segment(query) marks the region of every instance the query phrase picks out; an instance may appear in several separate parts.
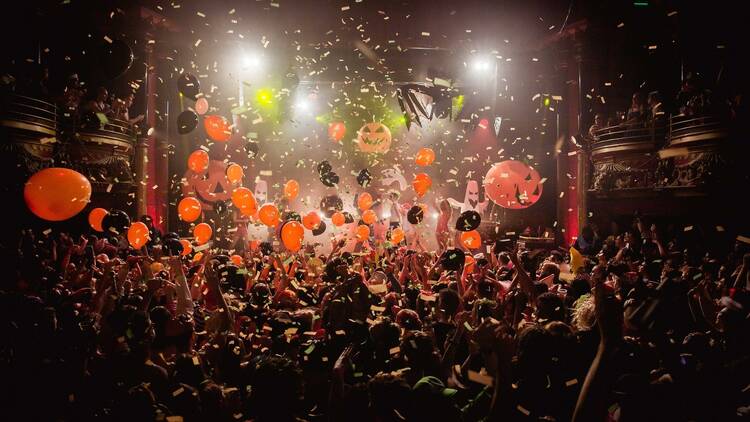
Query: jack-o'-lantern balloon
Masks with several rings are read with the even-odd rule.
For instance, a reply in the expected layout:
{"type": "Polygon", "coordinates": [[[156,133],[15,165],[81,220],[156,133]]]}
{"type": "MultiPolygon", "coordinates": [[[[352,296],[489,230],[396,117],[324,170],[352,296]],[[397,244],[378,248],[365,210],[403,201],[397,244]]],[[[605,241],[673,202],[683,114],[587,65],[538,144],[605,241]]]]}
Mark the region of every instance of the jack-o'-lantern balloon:
{"type": "Polygon", "coordinates": [[[386,153],[390,148],[392,140],[390,129],[381,123],[375,122],[365,124],[359,131],[358,136],[359,148],[362,152],[369,153],[386,153]]]}
{"type": "Polygon", "coordinates": [[[543,187],[539,173],[534,169],[519,161],[509,160],[494,164],[487,173],[484,179],[485,192],[488,197],[499,206],[510,209],[521,209],[528,208],[539,200],[543,187]]]}
{"type": "Polygon", "coordinates": [[[227,164],[222,161],[216,160],[211,160],[208,165],[208,171],[205,175],[191,170],[187,170],[184,177],[182,192],[184,196],[194,196],[200,200],[203,210],[208,211],[213,210],[215,203],[230,200],[234,188],[226,176],[227,164]]]}

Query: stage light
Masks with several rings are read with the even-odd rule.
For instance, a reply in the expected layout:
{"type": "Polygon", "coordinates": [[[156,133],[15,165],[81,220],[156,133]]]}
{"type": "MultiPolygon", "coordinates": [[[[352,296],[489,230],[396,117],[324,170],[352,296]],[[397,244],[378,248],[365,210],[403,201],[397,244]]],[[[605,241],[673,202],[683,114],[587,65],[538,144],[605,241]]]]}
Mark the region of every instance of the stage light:
{"type": "Polygon", "coordinates": [[[490,59],[483,57],[476,57],[471,63],[471,69],[475,72],[480,73],[484,73],[490,71],[493,67],[490,59]]]}
{"type": "Polygon", "coordinates": [[[265,107],[269,107],[274,104],[274,100],[273,91],[268,88],[261,88],[256,91],[255,98],[259,106],[265,107]]]}
{"type": "Polygon", "coordinates": [[[434,212],[432,215],[432,216],[434,219],[438,219],[439,215],[439,213],[438,212],[434,212]]]}
{"type": "Polygon", "coordinates": [[[263,58],[258,54],[243,54],[241,57],[241,63],[243,70],[256,69],[260,69],[263,65],[263,58]]]}
{"type": "Polygon", "coordinates": [[[305,113],[309,112],[312,108],[312,106],[311,101],[307,98],[300,98],[295,101],[294,107],[295,109],[298,113],[305,113]]]}

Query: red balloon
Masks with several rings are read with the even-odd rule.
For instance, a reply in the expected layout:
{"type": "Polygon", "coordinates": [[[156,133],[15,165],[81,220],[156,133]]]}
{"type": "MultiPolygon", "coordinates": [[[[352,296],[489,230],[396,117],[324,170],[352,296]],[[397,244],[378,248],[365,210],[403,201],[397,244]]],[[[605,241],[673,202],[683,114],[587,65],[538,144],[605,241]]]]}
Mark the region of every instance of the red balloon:
{"type": "Polygon", "coordinates": [[[368,239],[369,238],[370,230],[368,226],[364,225],[359,225],[356,229],[356,235],[358,240],[360,241],[364,241],[368,239]]]}
{"type": "Polygon", "coordinates": [[[376,222],[377,218],[376,212],[371,209],[369,209],[362,213],[362,219],[367,225],[372,224],[376,222]]]}
{"type": "Polygon", "coordinates": [[[102,222],[104,218],[109,212],[102,208],[95,208],[90,211],[88,218],[88,221],[91,227],[95,230],[99,232],[103,232],[102,222]]]}
{"type": "Polygon", "coordinates": [[[331,220],[334,225],[338,227],[342,226],[345,222],[346,219],[343,213],[339,212],[336,212],[332,215],[331,220]]]}
{"type": "Polygon", "coordinates": [[[402,229],[397,227],[391,231],[390,238],[390,242],[397,245],[398,244],[402,242],[405,238],[405,234],[403,230],[402,229]]]}
{"type": "Polygon", "coordinates": [[[223,116],[209,115],[204,117],[204,126],[206,133],[210,139],[219,142],[227,142],[231,137],[231,130],[228,121],[223,116]]]}
{"type": "Polygon", "coordinates": [[[184,239],[180,239],[180,243],[182,244],[183,248],[182,254],[180,255],[185,256],[192,252],[192,246],[190,242],[188,240],[184,239]]]}
{"type": "Polygon", "coordinates": [[[188,165],[189,169],[196,173],[201,173],[205,172],[208,168],[210,159],[208,153],[203,150],[197,150],[192,152],[188,158],[188,165]]]}
{"type": "Polygon", "coordinates": [[[429,166],[434,162],[435,158],[435,154],[433,150],[429,148],[421,148],[418,152],[415,158],[416,164],[420,166],[429,166]]]}
{"type": "Polygon", "coordinates": [[[135,249],[140,249],[148,242],[149,238],[149,232],[148,228],[144,223],[140,222],[134,222],[129,228],[127,234],[128,241],[131,246],[135,249]]]}
{"type": "Polygon", "coordinates": [[[244,176],[244,172],[241,166],[237,164],[230,164],[227,168],[226,172],[227,178],[231,183],[241,183],[242,179],[244,176]]]}
{"type": "Polygon", "coordinates": [[[362,211],[364,211],[370,209],[373,203],[373,199],[370,193],[364,192],[365,193],[361,193],[358,197],[357,204],[358,202],[358,208],[362,211]]]}
{"type": "Polygon", "coordinates": [[[90,200],[91,194],[91,184],[85,176],[73,170],[65,168],[48,168],[37,172],[28,179],[24,188],[24,199],[30,211],[40,218],[50,221],[61,221],[66,220],[76,215],[86,207],[90,200]]]}
{"type": "Polygon", "coordinates": [[[304,230],[302,225],[296,221],[289,221],[282,226],[281,234],[282,242],[287,249],[293,252],[297,252],[301,248],[304,235],[304,230]]]}
{"type": "Polygon", "coordinates": [[[304,227],[309,230],[313,230],[319,227],[321,220],[320,216],[317,212],[311,211],[302,218],[302,222],[304,227]]]}
{"type": "Polygon", "coordinates": [[[418,196],[422,198],[430,188],[432,184],[432,180],[427,174],[423,173],[418,173],[420,174],[415,175],[414,179],[412,183],[414,189],[418,196]]]}
{"type": "Polygon", "coordinates": [[[274,227],[279,223],[280,213],[278,209],[275,205],[271,203],[267,203],[260,207],[258,213],[258,217],[262,223],[269,227],[274,227]]]}
{"type": "Polygon", "coordinates": [[[243,215],[248,216],[254,215],[256,211],[257,207],[257,203],[252,192],[248,188],[242,187],[238,187],[233,191],[231,196],[232,202],[240,211],[243,215]]]}
{"type": "Polygon", "coordinates": [[[523,209],[529,207],[538,201],[542,193],[543,187],[539,173],[534,169],[519,161],[508,160],[493,165],[487,173],[484,179],[485,192],[488,197],[499,206],[510,209],[523,209]]]}
{"type": "Polygon", "coordinates": [[[202,209],[201,204],[199,200],[193,197],[184,197],[178,204],[178,215],[181,220],[187,222],[194,222],[200,217],[202,209]]]}
{"type": "Polygon", "coordinates": [[[284,187],[284,193],[286,198],[290,201],[292,201],[298,196],[300,187],[299,183],[295,179],[291,179],[287,181],[284,187]]]}
{"type": "Polygon", "coordinates": [[[193,232],[195,238],[195,242],[199,245],[205,244],[211,238],[212,234],[212,230],[211,226],[206,223],[200,223],[194,227],[193,232]]]}
{"type": "Polygon", "coordinates": [[[340,142],[343,137],[345,136],[346,130],[344,123],[340,122],[333,122],[329,124],[328,131],[329,137],[336,142],[340,142]]]}
{"type": "Polygon", "coordinates": [[[462,232],[460,238],[462,243],[466,248],[471,249],[476,249],[480,247],[482,243],[480,234],[475,230],[467,232],[462,232]]]}

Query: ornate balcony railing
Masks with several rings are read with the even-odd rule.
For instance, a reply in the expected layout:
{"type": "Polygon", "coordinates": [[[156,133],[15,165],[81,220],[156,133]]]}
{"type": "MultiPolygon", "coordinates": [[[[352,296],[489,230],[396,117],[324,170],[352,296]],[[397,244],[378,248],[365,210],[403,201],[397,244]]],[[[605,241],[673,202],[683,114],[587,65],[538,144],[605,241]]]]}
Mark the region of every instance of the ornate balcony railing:
{"type": "Polygon", "coordinates": [[[684,146],[689,147],[714,143],[729,137],[729,126],[727,120],[714,116],[675,116],[671,117],[669,127],[669,147],[679,147],[684,146]]]}
{"type": "Polygon", "coordinates": [[[75,169],[88,177],[95,191],[129,191],[134,183],[132,165],[137,139],[133,127],[127,122],[110,118],[103,123],[87,119],[85,124],[80,123],[74,115],[69,113],[59,113],[56,104],[47,101],[13,93],[0,95],[0,165],[7,188],[21,186],[30,175],[41,169],[55,165],[69,167],[75,169]]]}
{"type": "Polygon", "coordinates": [[[57,130],[57,109],[54,103],[13,93],[2,96],[0,112],[0,126],[19,132],[27,132],[26,135],[31,138],[40,137],[55,137],[57,130]]]}
{"type": "Polygon", "coordinates": [[[594,132],[590,145],[590,152],[594,168],[592,177],[591,191],[605,191],[631,189],[640,189],[652,186],[656,183],[654,176],[657,165],[656,152],[665,142],[668,127],[662,124],[646,124],[628,125],[625,124],[604,128],[594,132]]]}

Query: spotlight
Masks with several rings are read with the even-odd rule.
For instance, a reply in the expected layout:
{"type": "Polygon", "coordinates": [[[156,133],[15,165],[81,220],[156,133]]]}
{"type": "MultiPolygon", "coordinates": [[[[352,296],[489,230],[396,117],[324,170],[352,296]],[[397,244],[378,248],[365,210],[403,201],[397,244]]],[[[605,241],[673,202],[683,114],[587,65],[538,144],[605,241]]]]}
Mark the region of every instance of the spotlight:
{"type": "Polygon", "coordinates": [[[490,60],[486,58],[480,57],[482,58],[476,58],[472,61],[471,65],[471,69],[476,72],[480,72],[484,73],[492,69],[492,64],[490,60]]]}
{"type": "Polygon", "coordinates": [[[305,113],[311,110],[312,106],[310,100],[306,98],[300,98],[295,101],[294,107],[296,111],[301,113],[305,113]]]}
{"type": "Polygon", "coordinates": [[[244,54],[241,58],[241,65],[244,70],[253,69],[258,69],[262,67],[263,63],[263,59],[260,55],[256,54],[244,54]]]}
{"type": "Polygon", "coordinates": [[[273,95],[273,91],[268,88],[261,88],[256,91],[255,98],[258,104],[263,107],[269,107],[273,105],[274,100],[273,95]]]}

